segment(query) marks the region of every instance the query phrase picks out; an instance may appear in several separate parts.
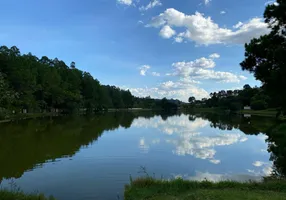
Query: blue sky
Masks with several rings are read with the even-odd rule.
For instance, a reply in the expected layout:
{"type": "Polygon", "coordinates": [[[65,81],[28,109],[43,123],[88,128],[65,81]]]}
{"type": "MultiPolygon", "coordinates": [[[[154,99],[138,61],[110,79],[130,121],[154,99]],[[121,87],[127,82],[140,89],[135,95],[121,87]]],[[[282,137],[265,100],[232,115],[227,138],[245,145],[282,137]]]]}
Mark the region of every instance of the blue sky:
{"type": "Polygon", "coordinates": [[[241,88],[244,84],[259,85],[250,73],[241,71],[239,64],[244,59],[244,43],[255,37],[268,33],[267,25],[263,21],[263,14],[267,0],[210,0],[86,0],[82,1],[74,0],[51,0],[47,1],[31,0],[0,0],[0,44],[9,46],[15,45],[24,53],[31,52],[39,57],[45,55],[51,58],[57,57],[68,64],[73,60],[78,68],[89,72],[103,84],[115,85],[130,90],[134,95],[144,96],[176,98],[186,101],[189,96],[200,98],[206,97],[209,92],[225,89],[241,88]]]}

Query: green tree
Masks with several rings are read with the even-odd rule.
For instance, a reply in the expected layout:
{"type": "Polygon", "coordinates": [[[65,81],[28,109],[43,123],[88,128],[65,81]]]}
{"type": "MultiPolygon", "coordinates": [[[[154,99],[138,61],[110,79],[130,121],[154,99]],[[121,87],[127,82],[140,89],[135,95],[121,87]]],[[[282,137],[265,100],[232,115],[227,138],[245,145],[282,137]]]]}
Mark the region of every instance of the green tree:
{"type": "Polygon", "coordinates": [[[265,90],[267,94],[273,98],[277,99],[277,105],[282,107],[283,110],[286,111],[286,67],[286,18],[285,9],[286,11],[286,0],[277,0],[277,4],[272,4],[267,6],[264,14],[265,22],[269,24],[271,31],[269,34],[253,39],[250,43],[245,45],[245,60],[241,64],[243,70],[247,70],[254,74],[255,78],[261,81],[265,90]]]}
{"type": "Polygon", "coordinates": [[[194,104],[196,100],[196,98],[192,96],[193,97],[189,97],[188,101],[190,104],[194,104]]]}
{"type": "MultiPolygon", "coordinates": [[[[0,73],[0,109],[7,108],[9,108],[14,101],[15,101],[17,97],[17,93],[10,88],[2,73],[0,73]]],[[[1,109],[0,111],[1,113],[1,109]]]]}

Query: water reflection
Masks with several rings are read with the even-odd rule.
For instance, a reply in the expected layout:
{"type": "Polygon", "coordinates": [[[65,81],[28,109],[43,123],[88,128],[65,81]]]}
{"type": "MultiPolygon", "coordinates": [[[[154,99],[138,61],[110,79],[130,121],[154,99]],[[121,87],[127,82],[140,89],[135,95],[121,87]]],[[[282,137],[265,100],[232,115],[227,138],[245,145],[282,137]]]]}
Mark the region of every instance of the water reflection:
{"type": "MultiPolygon", "coordinates": [[[[212,113],[200,113],[195,116],[201,117],[210,121],[212,127],[221,129],[222,130],[232,130],[233,128],[241,130],[244,134],[249,135],[254,135],[265,134],[259,137],[268,142],[268,152],[270,152],[270,159],[273,163],[272,167],[271,165],[264,163],[264,167],[261,171],[251,170],[247,171],[260,175],[268,175],[272,174],[285,177],[286,175],[286,123],[277,123],[274,119],[265,117],[258,117],[252,116],[251,118],[237,117],[230,117],[226,115],[220,115],[212,113]]],[[[262,153],[266,150],[261,149],[262,153]]],[[[262,167],[261,163],[260,166],[255,167],[262,167]]],[[[259,163],[253,163],[257,165],[259,163]]]]}
{"type": "MultiPolygon", "coordinates": [[[[139,117],[139,113],[123,112],[119,112],[115,113],[107,113],[99,116],[87,117],[65,118],[54,118],[50,120],[43,119],[41,120],[33,120],[21,121],[14,123],[0,124],[0,161],[1,165],[0,176],[0,183],[3,178],[20,178],[25,171],[41,166],[44,163],[58,159],[58,158],[71,157],[82,147],[86,147],[99,138],[104,131],[109,131],[114,130],[120,127],[129,128],[135,118],[139,117]]],[[[156,115],[151,112],[140,113],[140,117],[150,118],[156,115]]]]}
{"type": "Polygon", "coordinates": [[[273,172],[281,176],[286,175],[286,128],[285,124],[276,124],[272,119],[266,118],[221,115],[212,113],[167,113],[145,112],[115,112],[89,117],[59,118],[21,121],[16,123],[0,124],[0,161],[1,165],[0,180],[12,178],[21,178],[26,171],[45,168],[44,163],[57,161],[64,164],[56,169],[63,170],[70,167],[70,163],[66,163],[66,158],[72,159],[79,154],[85,158],[87,157],[92,160],[75,161],[72,168],[76,170],[80,166],[82,170],[78,176],[91,177],[92,174],[85,174],[85,170],[89,170],[89,173],[103,173],[102,168],[106,171],[104,178],[116,184],[120,180],[120,184],[124,186],[121,176],[128,180],[129,171],[137,171],[141,164],[151,166],[150,171],[166,175],[181,176],[188,179],[201,180],[206,178],[214,181],[227,179],[240,180],[258,179],[273,172]],[[118,175],[115,181],[111,178],[114,173],[118,175]],[[92,168],[97,168],[102,171],[98,172],[92,168]],[[270,162],[268,151],[270,152],[270,162]]]}
{"type": "Polygon", "coordinates": [[[197,171],[194,176],[191,176],[187,174],[181,175],[182,174],[173,175],[173,178],[182,178],[188,180],[202,181],[207,179],[207,180],[215,182],[223,181],[232,180],[240,182],[247,180],[261,181],[263,177],[255,175],[237,174],[232,175],[230,174],[214,174],[207,172],[199,172],[197,171]]]}
{"type": "MultiPolygon", "coordinates": [[[[248,138],[242,133],[226,133],[216,134],[212,133],[210,136],[208,132],[199,132],[203,128],[209,125],[212,126],[209,122],[201,118],[197,118],[193,115],[182,115],[180,116],[174,116],[167,119],[162,119],[158,117],[151,120],[140,118],[134,121],[133,126],[138,127],[155,128],[168,135],[176,134],[176,137],[164,140],[167,142],[174,145],[175,149],[173,153],[180,156],[191,155],[197,158],[210,160],[209,161],[214,164],[219,164],[221,161],[215,158],[216,151],[214,147],[222,146],[226,146],[247,141],[248,138]]],[[[140,141],[141,147],[149,148],[145,141],[141,139],[140,141]]]]}

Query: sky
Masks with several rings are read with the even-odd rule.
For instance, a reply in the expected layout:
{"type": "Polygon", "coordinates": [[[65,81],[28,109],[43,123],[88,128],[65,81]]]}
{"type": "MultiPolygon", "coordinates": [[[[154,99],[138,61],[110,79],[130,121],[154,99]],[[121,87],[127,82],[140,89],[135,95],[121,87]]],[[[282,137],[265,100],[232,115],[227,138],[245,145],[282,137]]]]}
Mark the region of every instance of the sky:
{"type": "Polygon", "coordinates": [[[249,72],[241,70],[239,63],[244,60],[244,44],[249,42],[252,38],[267,34],[269,30],[263,19],[263,14],[266,4],[273,3],[266,0],[137,0],[51,0],[47,1],[31,0],[0,0],[0,45],[17,46],[24,53],[31,52],[38,57],[47,56],[65,61],[68,66],[74,60],[77,68],[89,72],[104,85],[115,85],[124,89],[129,89],[135,96],[161,98],[165,97],[187,101],[190,96],[194,96],[198,99],[208,97],[209,93],[215,91],[241,88],[246,84],[253,86],[261,84],[249,72]]]}

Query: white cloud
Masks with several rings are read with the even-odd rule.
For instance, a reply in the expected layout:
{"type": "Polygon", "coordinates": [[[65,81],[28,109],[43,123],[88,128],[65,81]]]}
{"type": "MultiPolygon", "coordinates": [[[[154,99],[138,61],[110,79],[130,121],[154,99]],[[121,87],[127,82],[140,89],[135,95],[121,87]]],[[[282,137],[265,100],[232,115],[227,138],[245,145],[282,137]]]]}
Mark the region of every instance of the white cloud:
{"type": "Polygon", "coordinates": [[[245,137],[241,139],[240,142],[244,142],[248,140],[249,139],[245,137]]]}
{"type": "Polygon", "coordinates": [[[136,88],[124,87],[125,89],[129,89],[132,94],[139,97],[143,97],[150,96],[154,98],[157,98],[161,99],[165,97],[170,99],[172,98],[179,99],[182,101],[187,102],[190,96],[194,96],[198,99],[209,97],[209,95],[207,91],[192,84],[184,83],[183,83],[179,81],[172,86],[174,87],[164,88],[164,83],[155,87],[136,88]]]}
{"type": "Polygon", "coordinates": [[[213,159],[209,161],[214,164],[218,164],[222,162],[219,160],[218,160],[213,159]]]}
{"type": "MultiPolygon", "coordinates": [[[[248,79],[244,76],[234,74],[230,72],[218,71],[214,70],[216,64],[214,60],[221,56],[215,52],[207,57],[203,57],[189,62],[184,61],[175,63],[172,64],[173,70],[164,74],[169,78],[171,78],[152,87],[132,88],[134,87],[122,87],[125,89],[129,89],[133,95],[141,97],[151,96],[153,98],[172,98],[179,99],[182,101],[187,102],[190,96],[194,96],[198,99],[206,98],[210,96],[205,89],[199,87],[203,80],[214,81],[218,83],[241,83],[239,82],[248,79]]],[[[146,76],[147,71],[152,68],[148,65],[144,65],[139,68],[141,76],[146,76]]],[[[156,76],[161,76],[161,74],[153,71],[149,75],[156,76]]]]}
{"type": "Polygon", "coordinates": [[[273,170],[272,165],[274,164],[271,162],[264,162],[260,161],[256,161],[252,164],[257,168],[254,170],[247,169],[249,170],[247,170],[248,172],[253,174],[257,176],[268,176],[272,174],[273,170]]]}
{"type": "MultiPolygon", "coordinates": [[[[189,121],[189,115],[183,115],[181,116],[173,116],[168,118],[164,120],[160,117],[154,117],[150,123],[150,119],[141,118],[134,120],[132,126],[136,127],[155,128],[159,130],[163,133],[171,137],[165,139],[166,143],[173,144],[175,148],[172,152],[177,155],[182,156],[190,155],[196,158],[207,160],[214,164],[219,164],[221,161],[215,158],[216,154],[216,147],[228,146],[237,143],[241,143],[246,140],[246,135],[238,133],[221,134],[203,135],[206,133],[199,133],[200,129],[208,126],[210,122],[197,117],[194,121],[189,121]]],[[[146,144],[145,140],[140,143],[142,147],[146,144]]],[[[170,85],[174,85],[171,82],[170,85]]]]}
{"type": "Polygon", "coordinates": [[[265,162],[260,161],[256,161],[252,164],[256,167],[260,167],[266,164],[265,162]]]}
{"type": "Polygon", "coordinates": [[[238,83],[242,80],[246,80],[246,77],[228,72],[210,70],[216,66],[216,64],[213,59],[215,58],[219,58],[221,56],[218,54],[211,54],[208,59],[204,57],[194,60],[195,61],[185,62],[186,61],[174,63],[172,65],[174,68],[174,73],[172,73],[173,76],[177,76],[187,78],[206,80],[214,80],[218,82],[233,83],[238,83]]]}
{"type": "Polygon", "coordinates": [[[129,7],[132,3],[132,0],[118,0],[116,1],[120,4],[128,5],[129,7]]]}
{"type": "Polygon", "coordinates": [[[180,116],[174,116],[170,117],[169,116],[167,120],[163,120],[160,116],[152,118],[152,122],[150,124],[150,119],[142,118],[135,119],[131,126],[137,127],[154,128],[155,128],[168,135],[178,134],[179,136],[186,137],[193,137],[201,134],[197,132],[195,132],[199,129],[205,127],[209,125],[209,122],[200,118],[198,118],[194,121],[190,122],[188,117],[187,115],[184,115],[180,116]]]}
{"type": "Polygon", "coordinates": [[[163,4],[159,1],[161,0],[154,0],[150,2],[149,3],[149,4],[145,6],[142,6],[138,9],[141,11],[146,11],[157,6],[161,6],[163,4]]]}
{"type": "Polygon", "coordinates": [[[222,15],[226,14],[226,11],[221,11],[220,14],[222,14],[222,15]]]}
{"type": "Polygon", "coordinates": [[[222,28],[211,19],[211,17],[205,17],[202,13],[197,12],[193,15],[187,15],[174,9],[175,8],[169,8],[162,13],[157,16],[152,18],[151,22],[146,27],[157,27],[168,26],[171,30],[176,27],[181,28],[185,28],[185,31],[177,35],[179,36],[192,41],[198,44],[204,45],[219,44],[243,44],[249,42],[252,38],[257,37],[270,32],[268,25],[264,22],[262,18],[255,18],[251,19],[247,22],[242,23],[237,29],[222,28]]]}
{"type": "Polygon", "coordinates": [[[180,43],[184,42],[183,41],[183,38],[181,37],[176,37],[174,38],[175,42],[180,43]]]}
{"type": "Polygon", "coordinates": [[[138,24],[144,24],[144,22],[140,20],[139,19],[138,24]]]}
{"type": "Polygon", "coordinates": [[[203,181],[206,180],[214,182],[227,181],[231,180],[241,182],[245,182],[250,180],[257,181],[261,181],[262,179],[262,177],[254,175],[234,174],[215,174],[207,172],[199,172],[197,171],[195,175],[196,176],[189,176],[188,174],[182,175],[172,175],[176,178],[181,178],[189,180],[203,181]]]}
{"type": "Polygon", "coordinates": [[[216,53],[212,54],[209,56],[209,57],[213,59],[218,58],[220,58],[220,55],[216,53]]]}
{"type": "Polygon", "coordinates": [[[267,176],[271,175],[273,171],[273,168],[271,166],[267,166],[262,169],[264,170],[262,170],[264,175],[267,176]]]}
{"type": "Polygon", "coordinates": [[[220,146],[227,146],[244,141],[242,140],[245,136],[241,134],[219,134],[211,136],[205,136],[199,135],[193,136],[183,135],[183,133],[179,139],[170,140],[169,143],[175,144],[176,148],[175,152],[174,153],[181,156],[190,155],[191,155],[197,158],[210,160],[210,162],[217,164],[220,162],[214,158],[216,153],[215,147],[220,146]]]}
{"type": "Polygon", "coordinates": [[[233,26],[233,28],[238,29],[243,26],[243,23],[242,22],[238,22],[237,24],[233,26]]]}
{"type": "Polygon", "coordinates": [[[213,0],[204,0],[204,4],[207,5],[213,0]]]}
{"type": "Polygon", "coordinates": [[[146,76],[146,72],[151,68],[149,65],[144,65],[139,68],[140,72],[140,75],[145,76],[146,76]]]}
{"type": "Polygon", "coordinates": [[[160,75],[160,73],[156,72],[152,72],[152,74],[151,72],[152,76],[156,76],[159,77],[160,75]]]}
{"type": "Polygon", "coordinates": [[[164,38],[167,39],[168,39],[175,35],[177,33],[169,26],[167,25],[163,27],[160,31],[159,35],[164,38]]]}
{"type": "Polygon", "coordinates": [[[239,79],[243,80],[247,80],[247,77],[246,77],[242,75],[238,76],[239,78],[239,79]]]}
{"type": "Polygon", "coordinates": [[[269,5],[273,5],[278,6],[279,4],[275,1],[277,0],[272,0],[274,1],[267,1],[265,4],[265,6],[269,5]]]}

